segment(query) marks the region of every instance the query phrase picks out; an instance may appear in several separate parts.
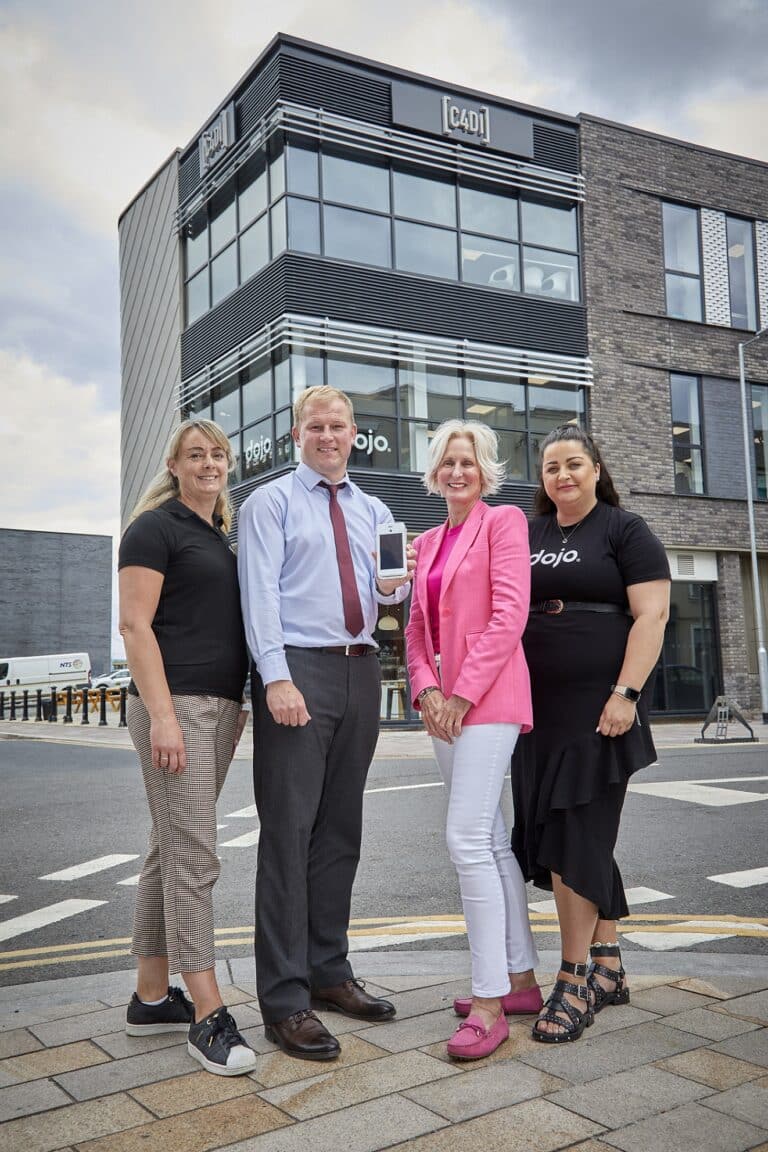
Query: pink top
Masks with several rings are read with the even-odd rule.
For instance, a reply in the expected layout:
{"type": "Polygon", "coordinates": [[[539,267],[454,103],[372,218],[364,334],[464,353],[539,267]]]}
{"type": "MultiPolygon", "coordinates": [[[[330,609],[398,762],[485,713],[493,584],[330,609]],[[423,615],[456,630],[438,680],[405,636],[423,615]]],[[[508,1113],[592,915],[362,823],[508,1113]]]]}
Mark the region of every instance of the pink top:
{"type": "Polygon", "coordinates": [[[440,650],[439,617],[439,604],[443,573],[448,559],[462,529],[463,523],[446,530],[439,550],[427,576],[427,590],[430,627],[435,654],[439,654],[440,650]]]}

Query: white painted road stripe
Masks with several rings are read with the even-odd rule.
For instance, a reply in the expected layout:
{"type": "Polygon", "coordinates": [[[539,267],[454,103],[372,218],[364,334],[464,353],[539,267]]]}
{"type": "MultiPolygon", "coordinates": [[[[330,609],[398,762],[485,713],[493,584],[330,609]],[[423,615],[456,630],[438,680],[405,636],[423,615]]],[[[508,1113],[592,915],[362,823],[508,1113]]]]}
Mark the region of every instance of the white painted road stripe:
{"type": "MultiPolygon", "coordinates": [[[[668,899],[674,899],[675,896],[645,887],[638,887],[624,890],[628,906],[645,904],[668,899]]],[[[540,913],[556,913],[556,905],[554,900],[544,900],[527,904],[530,911],[540,913]]]]}
{"type": "MultiPolygon", "coordinates": [[[[386,793],[444,787],[442,780],[415,784],[383,787],[366,789],[364,795],[368,795],[386,793]]],[[[236,818],[257,818],[257,810],[255,804],[243,808],[236,811],[225,814],[225,819],[236,818]]]]}
{"type": "Polygon", "coordinates": [[[234,839],[222,843],[219,847],[233,847],[242,848],[255,846],[258,842],[259,838],[259,828],[257,830],[244,834],[234,839]]]}
{"type": "Polygon", "coordinates": [[[138,859],[138,854],[113,854],[100,857],[66,869],[39,877],[42,880],[52,880],[69,881],[77,879],[138,859]]]}
{"type": "Polygon", "coordinates": [[[0,894],[0,904],[6,903],[14,900],[19,898],[15,895],[8,895],[0,894]]]}
{"type": "Polygon", "coordinates": [[[737,888],[745,888],[768,883],[768,867],[761,867],[752,869],[710,876],[709,880],[737,888]]]}
{"type": "Polygon", "coordinates": [[[119,881],[118,880],[118,885],[127,886],[137,886],[140,878],[140,873],[119,881]]]}
{"type": "MultiPolygon", "coordinates": [[[[655,951],[677,950],[708,942],[733,938],[734,921],[692,920],[681,922],[675,925],[677,931],[668,933],[646,932],[641,930],[629,933],[621,933],[625,938],[645,948],[655,951]],[[682,932],[678,930],[691,928],[692,932],[682,932]]],[[[750,928],[768,934],[768,927],[757,924],[750,924],[750,928]]]]}
{"type": "Polygon", "coordinates": [[[226,814],[225,819],[234,818],[257,818],[257,812],[256,805],[252,804],[239,810],[226,814]]]}
{"type": "Polygon", "coordinates": [[[636,794],[641,794],[717,807],[722,806],[729,806],[768,800],[768,793],[759,793],[700,785],[687,781],[672,781],[656,783],[633,783],[629,785],[629,791],[636,794]]]}
{"type": "Polygon", "coordinates": [[[0,923],[0,942],[49,925],[102,905],[107,902],[102,900],[93,900],[71,899],[58,902],[54,904],[23,915],[18,916],[0,923]]]}

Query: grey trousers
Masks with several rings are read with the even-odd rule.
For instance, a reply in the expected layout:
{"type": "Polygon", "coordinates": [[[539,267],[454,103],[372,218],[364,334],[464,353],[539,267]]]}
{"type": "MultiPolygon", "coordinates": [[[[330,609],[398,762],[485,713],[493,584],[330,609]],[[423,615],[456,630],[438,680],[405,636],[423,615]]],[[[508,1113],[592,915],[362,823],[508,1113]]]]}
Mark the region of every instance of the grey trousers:
{"type": "Polygon", "coordinates": [[[129,694],[127,710],[128,729],[140,759],[152,821],[148,851],[139,880],[135,910],[132,952],[136,956],[157,957],[167,956],[171,973],[204,971],[214,967],[214,933],[212,891],[221,869],[216,850],[216,801],[224,783],[231,758],[240,704],[217,696],[172,696],[174,709],[183,734],[187,760],[186,772],[177,775],[154,767],[151,762],[150,719],[141,698],[129,694]]]}
{"type": "Polygon", "coordinates": [[[310,1005],[310,989],[337,985],[353,976],[347,956],[351,894],[360,853],[364,785],[377,740],[380,702],[380,666],[375,653],[355,658],[308,649],[289,648],[286,653],[293,681],[304,696],[312,720],[303,729],[275,724],[267,708],[264,685],[254,671],[252,677],[254,736],[254,791],[260,822],[256,891],[256,929],[255,948],[258,996],[265,1023],[279,1021],[310,1005]]]}

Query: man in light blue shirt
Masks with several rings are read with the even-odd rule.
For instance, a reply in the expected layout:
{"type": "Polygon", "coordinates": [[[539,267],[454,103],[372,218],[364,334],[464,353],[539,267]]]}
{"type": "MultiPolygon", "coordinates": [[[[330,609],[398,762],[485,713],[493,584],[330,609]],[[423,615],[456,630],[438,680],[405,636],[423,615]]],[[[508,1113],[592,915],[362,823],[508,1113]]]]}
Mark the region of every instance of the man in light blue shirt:
{"type": "Polygon", "coordinates": [[[409,576],[401,580],[375,580],[374,558],[376,525],[393,521],[388,508],[347,479],[346,469],[356,433],[351,403],[342,391],[318,386],[302,393],[295,402],[292,435],[302,454],[297,470],[254,491],[240,510],[238,562],[246,636],[254,664],[252,683],[254,711],[254,788],[260,823],[256,901],[256,944],[257,989],[268,1038],[288,1054],[306,1059],[334,1059],[340,1051],[338,1042],[311,1011],[313,1005],[365,1020],[383,1020],[394,1016],[394,1006],[367,993],[355,979],[346,954],[352,888],[360,851],[363,789],[379,731],[380,673],[374,638],[378,603],[394,603],[406,598],[415,561],[409,548],[409,576]]]}

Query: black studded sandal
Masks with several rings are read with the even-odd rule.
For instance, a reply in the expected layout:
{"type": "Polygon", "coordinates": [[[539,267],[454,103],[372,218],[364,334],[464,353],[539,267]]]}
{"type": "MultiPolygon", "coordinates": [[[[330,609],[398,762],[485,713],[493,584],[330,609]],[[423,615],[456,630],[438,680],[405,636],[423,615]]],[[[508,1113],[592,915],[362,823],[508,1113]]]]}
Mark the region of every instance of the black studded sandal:
{"type": "MultiPolygon", "coordinates": [[[[594,1015],[588,986],[557,979],[550,995],[545,1003],[544,1010],[538,1017],[531,1030],[532,1038],[538,1042],[555,1044],[575,1041],[580,1038],[585,1028],[591,1026],[594,1020],[594,1015]],[[577,997],[585,1002],[585,1010],[581,1011],[564,998],[566,993],[577,997]],[[561,1031],[555,1032],[544,1032],[538,1026],[540,1022],[550,1022],[558,1025],[561,1031]]],[[[559,968],[577,977],[587,976],[587,965],[583,963],[575,964],[562,960],[559,968]]]]}
{"type": "Polygon", "coordinates": [[[595,943],[590,948],[590,955],[592,959],[587,976],[588,987],[593,996],[593,1010],[595,1015],[608,1005],[627,1005],[630,1000],[630,991],[625,982],[626,973],[621,962],[620,948],[618,944],[609,944],[595,943]],[[617,971],[594,961],[601,957],[615,957],[619,959],[620,966],[617,971]],[[611,989],[605,989],[597,978],[599,976],[608,980],[615,986],[611,989]]]}

